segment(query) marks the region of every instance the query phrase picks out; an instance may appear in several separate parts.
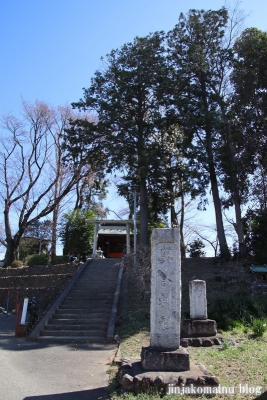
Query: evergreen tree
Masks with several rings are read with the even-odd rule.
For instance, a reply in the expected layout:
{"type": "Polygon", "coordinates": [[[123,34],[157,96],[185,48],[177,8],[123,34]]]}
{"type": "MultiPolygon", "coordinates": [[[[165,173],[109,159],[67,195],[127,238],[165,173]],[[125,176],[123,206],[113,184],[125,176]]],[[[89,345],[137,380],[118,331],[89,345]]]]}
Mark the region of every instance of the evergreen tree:
{"type": "Polygon", "coordinates": [[[73,105],[81,109],[93,111],[97,114],[97,124],[92,124],[77,120],[73,122],[73,128],[68,131],[66,142],[70,152],[74,154],[77,147],[82,145],[88,152],[88,157],[95,157],[99,154],[107,163],[110,171],[118,168],[123,171],[124,177],[131,183],[138,184],[140,196],[140,240],[143,245],[147,244],[148,236],[148,178],[156,172],[155,161],[162,149],[161,138],[164,133],[173,129],[173,121],[168,118],[164,100],[164,87],[167,81],[168,69],[165,56],[163,43],[164,35],[158,32],[143,38],[137,38],[131,43],[126,44],[120,49],[112,51],[105,59],[106,70],[96,72],[89,88],[84,90],[84,99],[73,105]]]}
{"type": "Polygon", "coordinates": [[[217,11],[190,10],[187,16],[181,14],[177,26],[168,34],[169,54],[170,60],[173,65],[173,78],[177,85],[173,85],[172,96],[179,118],[180,126],[184,129],[190,151],[191,163],[194,159],[204,175],[208,174],[214,203],[217,229],[222,257],[230,257],[224,229],[217,173],[217,157],[215,149],[221,127],[221,115],[220,104],[225,93],[225,85],[229,70],[229,64],[231,60],[231,50],[225,47],[224,34],[228,19],[227,9],[223,8],[217,11]]]}
{"type": "Polygon", "coordinates": [[[236,130],[239,134],[238,151],[237,153],[240,160],[241,169],[245,170],[247,175],[252,177],[249,182],[246,178],[250,199],[256,203],[258,208],[266,207],[267,201],[266,188],[267,164],[266,160],[267,148],[267,75],[266,71],[267,59],[267,32],[263,32],[255,28],[251,28],[245,30],[235,43],[234,49],[236,54],[233,71],[231,78],[234,86],[234,93],[232,101],[232,111],[236,130]]]}
{"type": "Polygon", "coordinates": [[[63,246],[63,253],[66,255],[71,254],[80,255],[88,255],[92,252],[94,233],[94,229],[93,225],[85,222],[86,219],[94,219],[97,215],[92,211],[77,209],[73,211],[64,215],[61,225],[60,235],[63,246]]]}

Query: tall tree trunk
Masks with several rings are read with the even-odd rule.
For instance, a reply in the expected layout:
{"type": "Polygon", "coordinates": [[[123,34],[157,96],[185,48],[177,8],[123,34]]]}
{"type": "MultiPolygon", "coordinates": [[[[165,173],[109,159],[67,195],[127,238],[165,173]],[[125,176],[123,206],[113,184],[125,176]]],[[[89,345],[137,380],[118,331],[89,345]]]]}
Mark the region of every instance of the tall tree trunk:
{"type": "Polygon", "coordinates": [[[21,238],[22,234],[20,235],[16,234],[14,238],[13,238],[11,234],[12,233],[8,234],[6,239],[7,245],[4,261],[4,267],[12,266],[11,265],[16,259],[18,259],[19,253],[19,242],[21,238]]]}
{"type": "Polygon", "coordinates": [[[55,208],[53,212],[52,227],[52,231],[51,248],[51,256],[52,258],[56,256],[56,252],[57,234],[57,228],[59,212],[59,203],[55,208]]]}
{"type": "Polygon", "coordinates": [[[232,133],[226,116],[224,104],[222,102],[221,107],[223,116],[225,128],[226,128],[226,144],[228,148],[229,161],[231,173],[232,187],[232,197],[234,205],[235,211],[236,222],[235,223],[235,229],[238,237],[239,247],[239,254],[242,258],[246,257],[246,250],[244,229],[243,224],[241,210],[241,202],[239,186],[239,180],[237,174],[237,169],[235,159],[235,155],[236,155],[233,143],[232,133]]]}
{"type": "Polygon", "coordinates": [[[174,200],[171,200],[171,226],[172,228],[176,228],[178,225],[177,218],[175,210],[174,200]]]}
{"type": "Polygon", "coordinates": [[[147,181],[143,180],[140,183],[140,242],[143,246],[148,244],[148,204],[147,191],[146,182],[147,181]]]}
{"type": "Polygon", "coordinates": [[[227,243],[223,224],[223,220],[221,206],[221,202],[220,200],[218,186],[216,174],[215,167],[213,159],[213,155],[211,151],[211,142],[208,146],[208,165],[210,178],[211,188],[214,205],[215,211],[215,215],[217,231],[218,239],[220,248],[220,252],[222,257],[228,259],[230,254],[227,243]]]}
{"type": "Polygon", "coordinates": [[[205,118],[205,122],[206,144],[206,150],[207,154],[209,175],[210,177],[211,189],[214,203],[217,232],[221,255],[224,258],[228,259],[230,255],[226,239],[223,222],[221,203],[219,195],[218,184],[213,153],[212,142],[212,130],[210,113],[207,96],[206,85],[206,78],[204,73],[202,71],[200,79],[202,94],[202,99],[204,108],[205,118]]]}
{"type": "Polygon", "coordinates": [[[235,227],[238,238],[239,246],[239,254],[241,258],[242,258],[246,257],[246,253],[245,236],[244,232],[242,219],[241,212],[240,201],[235,200],[235,195],[234,198],[235,213],[236,219],[236,225],[235,227]]]}
{"type": "Polygon", "coordinates": [[[7,238],[7,246],[4,261],[4,267],[6,267],[11,266],[12,262],[16,259],[15,254],[16,254],[15,247],[14,239],[12,238],[7,238]]]}
{"type": "Polygon", "coordinates": [[[16,259],[14,238],[13,240],[12,233],[9,218],[9,205],[7,200],[5,200],[5,206],[4,215],[5,227],[6,241],[7,245],[6,250],[4,261],[4,267],[10,266],[15,259],[16,259]]]}
{"type": "Polygon", "coordinates": [[[235,225],[235,229],[238,237],[239,249],[239,254],[241,258],[247,257],[246,256],[246,252],[245,237],[243,224],[241,210],[241,202],[240,195],[238,187],[238,181],[235,170],[234,165],[234,160],[231,154],[230,155],[231,159],[230,161],[232,174],[232,195],[235,211],[235,216],[236,220],[235,225]]]}
{"type": "Polygon", "coordinates": [[[186,246],[184,240],[184,236],[183,232],[184,224],[185,208],[184,197],[183,186],[181,181],[180,183],[181,201],[181,215],[179,228],[180,230],[180,241],[181,257],[184,258],[186,257],[186,246]]]}

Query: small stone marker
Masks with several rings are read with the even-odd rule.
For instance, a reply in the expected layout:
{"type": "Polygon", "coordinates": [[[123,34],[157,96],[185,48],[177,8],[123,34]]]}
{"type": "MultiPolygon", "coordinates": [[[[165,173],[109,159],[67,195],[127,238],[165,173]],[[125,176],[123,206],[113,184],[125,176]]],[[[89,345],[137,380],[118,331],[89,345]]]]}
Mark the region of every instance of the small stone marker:
{"type": "Polygon", "coordinates": [[[181,267],[180,250],[179,229],[154,229],[152,234],[151,243],[151,259],[152,263],[151,280],[151,305],[150,316],[151,320],[150,333],[150,347],[142,348],[141,363],[143,368],[153,370],[166,370],[181,371],[189,369],[189,355],[187,351],[180,347],[180,330],[181,308],[181,267]]]}
{"type": "Polygon", "coordinates": [[[207,309],[206,288],[206,282],[203,280],[194,280],[189,282],[189,287],[190,309],[190,318],[203,320],[207,319],[207,309]]]}
{"type": "Polygon", "coordinates": [[[202,280],[194,280],[189,282],[189,289],[190,311],[190,319],[184,319],[182,323],[182,333],[183,337],[205,337],[216,336],[217,332],[217,328],[216,321],[208,319],[207,312],[206,284],[206,282],[202,280]]]}

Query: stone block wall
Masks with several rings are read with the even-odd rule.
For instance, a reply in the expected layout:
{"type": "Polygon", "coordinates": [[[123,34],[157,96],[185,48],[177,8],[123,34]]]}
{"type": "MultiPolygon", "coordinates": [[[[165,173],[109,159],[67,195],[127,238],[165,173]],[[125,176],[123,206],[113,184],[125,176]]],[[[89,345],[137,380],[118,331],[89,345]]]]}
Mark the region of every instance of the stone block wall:
{"type": "Polygon", "coordinates": [[[19,302],[22,309],[24,298],[35,296],[37,300],[40,315],[46,311],[65,287],[79,267],[79,265],[73,264],[61,264],[63,265],[42,266],[38,266],[15,268],[0,268],[0,307],[6,308],[8,291],[10,291],[10,298],[9,311],[15,309],[17,293],[19,297],[19,302]]]}

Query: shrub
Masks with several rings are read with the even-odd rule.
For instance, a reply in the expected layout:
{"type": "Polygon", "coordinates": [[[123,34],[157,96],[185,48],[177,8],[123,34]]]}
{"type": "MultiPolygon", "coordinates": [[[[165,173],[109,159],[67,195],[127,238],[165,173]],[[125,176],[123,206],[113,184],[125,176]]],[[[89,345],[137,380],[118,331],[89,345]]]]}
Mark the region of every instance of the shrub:
{"type": "Polygon", "coordinates": [[[236,296],[232,296],[218,297],[212,302],[212,306],[209,312],[209,316],[217,321],[219,328],[226,330],[233,327],[233,321],[238,321],[245,325],[251,323],[252,316],[256,318],[261,316],[263,311],[263,304],[253,299],[248,295],[244,293],[239,292],[236,296]]]}
{"type": "Polygon", "coordinates": [[[255,318],[254,320],[253,318],[251,325],[253,333],[258,337],[262,337],[267,328],[266,320],[265,319],[261,319],[255,318]]]}
{"type": "Polygon", "coordinates": [[[43,253],[41,254],[34,254],[28,257],[27,261],[27,265],[29,266],[38,265],[46,265],[48,262],[48,255],[43,253]]]}
{"type": "Polygon", "coordinates": [[[137,249],[136,254],[126,254],[123,258],[121,262],[125,268],[128,279],[130,284],[135,286],[136,294],[136,301],[141,300],[146,306],[150,303],[146,301],[150,298],[150,294],[151,264],[151,252],[150,247],[141,245],[139,245],[137,249]]]}
{"type": "Polygon", "coordinates": [[[11,267],[14,268],[19,268],[23,266],[23,262],[19,260],[16,260],[12,262],[11,267]]]}
{"type": "Polygon", "coordinates": [[[63,264],[69,263],[69,257],[64,255],[60,256],[55,256],[51,259],[51,263],[52,265],[63,264]]]}
{"type": "Polygon", "coordinates": [[[198,238],[199,239],[196,239],[190,243],[189,244],[189,257],[194,258],[205,257],[205,253],[206,254],[202,249],[206,247],[205,246],[203,242],[198,238]]]}

